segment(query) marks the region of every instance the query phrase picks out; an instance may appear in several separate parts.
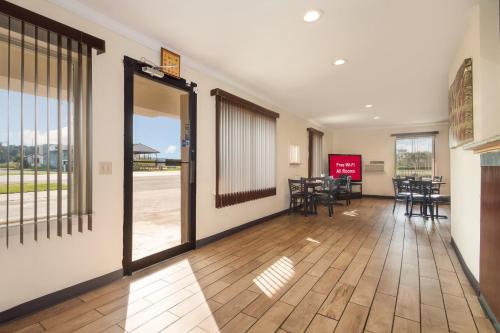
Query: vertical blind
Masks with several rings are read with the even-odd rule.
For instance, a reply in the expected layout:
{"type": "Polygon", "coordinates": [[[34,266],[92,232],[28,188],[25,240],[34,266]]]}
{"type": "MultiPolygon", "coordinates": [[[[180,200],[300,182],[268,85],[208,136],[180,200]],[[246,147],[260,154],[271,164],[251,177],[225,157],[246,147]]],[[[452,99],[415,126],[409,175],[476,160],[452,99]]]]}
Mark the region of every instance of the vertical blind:
{"type": "Polygon", "coordinates": [[[19,242],[24,243],[25,228],[32,227],[35,241],[43,233],[48,239],[54,234],[60,235],[73,233],[73,222],[77,223],[78,231],[82,233],[85,223],[88,230],[92,230],[92,172],[91,97],[92,49],[89,45],[0,12],[0,231],[4,232],[7,247],[13,229],[18,228],[19,242]]]}
{"type": "Polygon", "coordinates": [[[395,152],[396,168],[395,172],[396,176],[404,177],[408,176],[425,177],[432,177],[434,173],[434,135],[429,135],[427,136],[397,136],[395,144],[395,152]]]}
{"type": "Polygon", "coordinates": [[[277,194],[276,193],[276,118],[280,115],[220,90],[221,89],[212,90],[212,95],[216,95],[216,155],[217,161],[216,174],[216,207],[222,207],[277,194]]]}
{"type": "Polygon", "coordinates": [[[308,128],[309,138],[309,177],[320,177],[324,173],[323,166],[323,154],[322,149],[323,133],[319,131],[312,128],[308,128]]]}

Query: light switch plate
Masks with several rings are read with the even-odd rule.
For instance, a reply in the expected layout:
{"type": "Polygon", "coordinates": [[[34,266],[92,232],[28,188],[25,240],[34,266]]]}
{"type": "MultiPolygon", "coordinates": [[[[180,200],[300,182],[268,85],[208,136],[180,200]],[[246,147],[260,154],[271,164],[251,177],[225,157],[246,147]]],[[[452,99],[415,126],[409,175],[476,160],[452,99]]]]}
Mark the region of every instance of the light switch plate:
{"type": "Polygon", "coordinates": [[[112,173],[112,162],[100,162],[99,165],[99,174],[104,175],[111,175],[112,173]]]}

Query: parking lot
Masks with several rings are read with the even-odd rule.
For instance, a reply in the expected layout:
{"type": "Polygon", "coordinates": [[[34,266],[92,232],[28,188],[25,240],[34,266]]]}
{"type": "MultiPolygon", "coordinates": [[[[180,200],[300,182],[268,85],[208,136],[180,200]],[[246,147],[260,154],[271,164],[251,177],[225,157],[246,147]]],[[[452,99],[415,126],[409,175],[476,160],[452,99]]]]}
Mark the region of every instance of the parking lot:
{"type": "MultiPolygon", "coordinates": [[[[180,171],[149,171],[147,172],[134,172],[133,235],[133,259],[135,260],[180,244],[181,240],[180,219],[180,171]]],[[[20,217],[20,194],[9,194],[9,221],[14,221],[20,217]]],[[[24,193],[24,204],[23,211],[25,220],[31,219],[34,215],[35,192],[24,193]]],[[[38,216],[46,216],[47,198],[47,191],[39,191],[38,196],[38,216]]],[[[3,193],[0,197],[0,221],[5,220],[7,205],[7,195],[3,193]]],[[[50,207],[51,215],[55,215],[57,211],[57,191],[50,191],[50,207]]],[[[63,190],[62,197],[63,213],[65,213],[67,193],[63,190]]],[[[34,182],[34,175],[25,175],[24,182],[34,182]]],[[[19,176],[10,176],[9,183],[19,182],[19,176]]],[[[7,177],[3,174],[0,178],[0,183],[7,182],[7,177]]],[[[39,177],[39,181],[46,180],[45,175],[39,177]]],[[[56,181],[56,175],[52,175],[51,182],[56,181]]]]}
{"type": "Polygon", "coordinates": [[[180,195],[180,171],[150,171],[146,172],[134,172],[133,237],[133,260],[135,260],[180,244],[181,240],[180,219],[180,210],[181,206],[180,195]]]}

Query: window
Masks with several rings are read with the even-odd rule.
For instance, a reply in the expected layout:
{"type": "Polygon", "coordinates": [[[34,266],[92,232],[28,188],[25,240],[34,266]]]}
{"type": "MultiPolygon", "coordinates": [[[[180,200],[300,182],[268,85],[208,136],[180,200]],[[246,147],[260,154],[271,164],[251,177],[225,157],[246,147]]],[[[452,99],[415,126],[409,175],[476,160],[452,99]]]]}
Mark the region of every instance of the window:
{"type": "Polygon", "coordinates": [[[222,207],[274,195],[276,194],[276,118],[280,117],[278,114],[223,91],[219,89],[215,89],[210,93],[216,97],[216,207],[222,207]]]}
{"type": "Polygon", "coordinates": [[[434,173],[434,135],[430,135],[426,136],[396,136],[395,151],[395,175],[402,177],[410,176],[421,177],[433,177],[434,173]]]}
{"type": "Polygon", "coordinates": [[[323,166],[323,155],[322,150],[323,132],[316,130],[312,128],[308,128],[309,146],[309,150],[308,173],[309,177],[320,177],[324,173],[323,166]]]}
{"type": "Polygon", "coordinates": [[[9,235],[16,228],[20,243],[24,242],[25,227],[33,230],[35,241],[41,233],[49,238],[54,234],[61,236],[65,233],[72,234],[74,221],[78,224],[78,231],[82,232],[86,222],[88,230],[92,230],[92,191],[91,82],[92,46],[83,42],[88,35],[16,6],[9,4],[2,8],[0,15],[0,228],[9,246],[9,235]],[[68,35],[61,34],[60,30],[67,30],[68,35]],[[9,15],[19,15],[27,21],[21,19],[9,15]],[[31,24],[30,19],[40,25],[31,24]]]}

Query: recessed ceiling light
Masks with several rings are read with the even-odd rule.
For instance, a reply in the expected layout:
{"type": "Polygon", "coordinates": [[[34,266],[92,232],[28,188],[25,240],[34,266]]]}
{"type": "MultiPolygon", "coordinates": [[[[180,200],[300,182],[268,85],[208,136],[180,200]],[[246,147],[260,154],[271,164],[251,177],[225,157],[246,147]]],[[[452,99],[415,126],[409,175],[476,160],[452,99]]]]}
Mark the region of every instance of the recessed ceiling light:
{"type": "Polygon", "coordinates": [[[372,119],[378,120],[381,118],[378,116],[376,116],[372,119]]]}
{"type": "Polygon", "coordinates": [[[371,108],[374,106],[371,104],[367,104],[366,103],[365,108],[371,108]]]}
{"type": "Polygon", "coordinates": [[[305,22],[310,23],[317,21],[322,15],[322,11],[320,10],[310,10],[305,13],[304,18],[303,18],[305,22]]]}
{"type": "Polygon", "coordinates": [[[334,65],[338,66],[341,65],[345,64],[346,62],[346,60],[344,59],[337,59],[336,61],[335,59],[334,65]]]}

